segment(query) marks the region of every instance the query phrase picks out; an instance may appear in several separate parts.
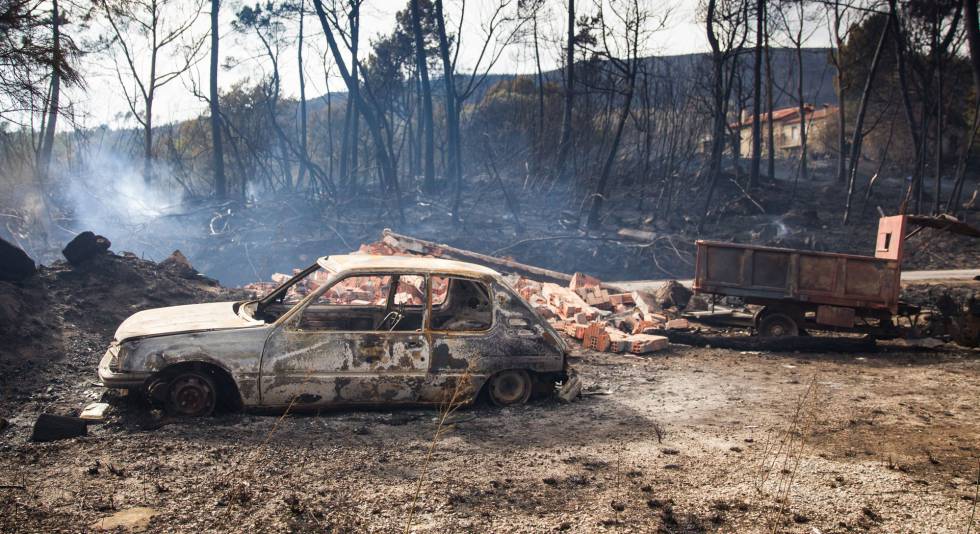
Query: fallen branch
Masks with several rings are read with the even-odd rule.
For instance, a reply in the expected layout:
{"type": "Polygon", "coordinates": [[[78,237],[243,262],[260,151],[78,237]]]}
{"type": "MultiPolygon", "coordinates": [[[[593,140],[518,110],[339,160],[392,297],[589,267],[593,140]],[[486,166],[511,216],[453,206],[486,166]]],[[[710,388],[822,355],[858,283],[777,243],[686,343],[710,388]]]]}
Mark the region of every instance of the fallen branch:
{"type": "Polygon", "coordinates": [[[495,250],[491,253],[491,256],[495,256],[506,251],[528,243],[549,241],[568,240],[604,241],[617,241],[613,239],[599,236],[577,235],[560,235],[558,236],[549,236],[523,239],[499,249],[495,250]]]}
{"type": "Polygon", "coordinates": [[[922,227],[929,227],[971,237],[980,237],[980,230],[969,224],[959,220],[952,216],[947,214],[933,216],[913,215],[908,215],[908,222],[922,227]]]}
{"type": "Polygon", "coordinates": [[[736,186],[745,198],[753,204],[760,210],[761,214],[767,214],[763,206],[751,196],[749,194],[738,182],[732,179],[729,179],[730,182],[736,186]]]}
{"type": "Polygon", "coordinates": [[[566,285],[571,281],[572,275],[499,258],[462,249],[395,233],[389,229],[385,229],[382,234],[382,241],[390,246],[413,253],[460,259],[474,263],[534,277],[545,281],[554,282],[566,285]]]}

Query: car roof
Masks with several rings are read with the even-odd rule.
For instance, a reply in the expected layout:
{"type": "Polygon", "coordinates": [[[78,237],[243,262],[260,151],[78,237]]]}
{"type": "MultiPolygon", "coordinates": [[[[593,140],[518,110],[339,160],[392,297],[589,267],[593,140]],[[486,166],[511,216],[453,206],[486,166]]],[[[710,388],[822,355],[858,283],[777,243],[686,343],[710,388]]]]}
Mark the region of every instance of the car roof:
{"type": "Polygon", "coordinates": [[[433,257],[350,254],[348,255],[335,255],[320,257],[317,262],[320,266],[333,272],[380,271],[430,273],[480,277],[486,276],[501,277],[498,272],[485,266],[464,262],[433,257]]]}

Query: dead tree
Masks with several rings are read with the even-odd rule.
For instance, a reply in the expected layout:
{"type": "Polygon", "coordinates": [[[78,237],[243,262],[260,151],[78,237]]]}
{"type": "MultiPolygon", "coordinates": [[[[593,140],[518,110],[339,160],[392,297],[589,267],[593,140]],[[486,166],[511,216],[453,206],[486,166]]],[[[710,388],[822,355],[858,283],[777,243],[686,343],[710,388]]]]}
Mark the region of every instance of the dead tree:
{"type": "MultiPolygon", "coordinates": [[[[603,47],[592,52],[607,61],[622,85],[623,103],[616,120],[610,148],[604,161],[596,188],[591,197],[591,206],[587,221],[588,228],[597,228],[601,211],[613,165],[617,157],[627,119],[629,118],[634,95],[639,64],[640,43],[644,38],[648,21],[650,17],[648,13],[641,9],[637,0],[634,0],[623,7],[623,12],[615,12],[616,17],[623,27],[623,39],[621,47],[615,44],[615,39],[606,23],[602,4],[599,4],[599,14],[597,18],[600,24],[599,35],[603,47]],[[626,58],[620,57],[625,52],[626,58]]],[[[665,17],[660,23],[661,28],[666,21],[665,17]]],[[[613,3],[609,10],[614,10],[613,3]]]]}
{"type": "Polygon", "coordinates": [[[804,91],[804,80],[803,47],[812,34],[807,32],[807,26],[811,21],[807,13],[807,0],[789,0],[779,4],[777,11],[782,28],[792,46],[796,60],[796,81],[795,88],[798,112],[800,123],[800,153],[794,180],[794,195],[796,188],[796,184],[800,178],[807,179],[809,174],[808,169],[808,138],[809,128],[804,91]]]}
{"type": "Polygon", "coordinates": [[[198,60],[206,35],[195,37],[184,43],[184,55],[174,63],[162,65],[161,60],[165,54],[169,54],[187,38],[196,22],[203,7],[203,0],[194,0],[189,5],[173,0],[99,0],[99,6],[103,11],[110,30],[110,43],[119,49],[122,54],[112,54],[118,81],[126,99],[126,104],[143,130],[143,175],[145,182],[150,183],[153,178],[153,107],[158,90],[175,80],[190,69],[198,60]],[[128,74],[136,90],[131,89],[125,78],[128,74]]]}
{"type": "Polygon", "coordinates": [[[224,168],[221,119],[218,85],[219,55],[219,22],[220,0],[211,0],[210,25],[210,34],[209,97],[212,149],[213,183],[214,197],[221,199],[226,197],[227,189],[224,168]]]}
{"type": "Polygon", "coordinates": [[[712,73],[711,78],[712,136],[710,152],[701,177],[707,177],[708,183],[704,211],[698,226],[699,233],[703,230],[721,171],[722,156],[724,147],[729,103],[733,84],[734,69],[730,64],[732,59],[740,53],[747,39],[748,15],[747,5],[738,0],[707,0],[705,21],[707,36],[711,50],[710,55],[712,73]]]}
{"type": "Polygon", "coordinates": [[[975,103],[973,124],[969,134],[969,140],[962,150],[957,166],[956,179],[946,207],[946,212],[952,212],[957,210],[966,176],[968,158],[976,141],[978,125],[980,125],[980,16],[978,16],[978,2],[974,0],[963,0],[963,7],[966,39],[970,56],[971,69],[973,74],[975,103]]]}
{"type": "Polygon", "coordinates": [[[847,89],[844,76],[845,69],[841,52],[848,31],[843,23],[850,5],[837,0],[828,0],[826,4],[828,17],[830,21],[828,25],[831,30],[831,40],[833,44],[830,54],[830,58],[835,70],[835,82],[838,99],[837,118],[837,144],[836,179],[839,184],[846,183],[847,164],[846,125],[846,103],[847,89]]]}
{"type": "Polygon", "coordinates": [[[446,112],[448,154],[447,177],[455,190],[452,214],[454,222],[459,222],[458,203],[462,188],[461,154],[459,124],[459,116],[456,106],[456,87],[454,73],[454,66],[449,53],[449,41],[447,35],[442,0],[434,0],[436,28],[439,44],[439,54],[444,70],[443,74],[446,112]]]}
{"type": "Polygon", "coordinates": [[[756,7],[756,41],[754,50],[753,73],[753,109],[752,132],[752,151],[748,186],[750,190],[758,184],[760,172],[761,158],[761,121],[762,100],[761,90],[762,54],[765,30],[764,25],[766,6],[766,0],[757,0],[756,7]]]}
{"type": "Polygon", "coordinates": [[[767,129],[767,136],[766,149],[767,157],[767,175],[772,179],[775,175],[775,155],[774,122],[772,118],[774,107],[774,80],[772,68],[772,58],[770,42],[771,32],[769,10],[767,9],[764,14],[765,21],[764,25],[765,31],[764,48],[766,71],[766,98],[767,102],[766,107],[769,120],[766,121],[767,129]]]}
{"type": "Polygon", "coordinates": [[[420,129],[423,134],[424,156],[424,189],[430,193],[435,190],[434,148],[433,107],[432,94],[428,72],[427,56],[421,21],[421,15],[419,5],[419,0],[410,0],[410,5],[412,24],[412,30],[415,48],[416,67],[419,75],[422,101],[423,105],[421,112],[420,129]]]}
{"type": "Polygon", "coordinates": [[[568,158],[571,147],[571,140],[573,125],[574,89],[575,77],[574,69],[575,57],[575,13],[574,0],[568,0],[567,19],[567,34],[565,46],[565,75],[562,128],[556,164],[557,169],[556,174],[559,181],[563,181],[567,178],[568,158]]]}
{"type": "MultiPolygon", "coordinates": [[[[391,158],[382,129],[381,120],[374,107],[368,104],[358,89],[358,81],[352,76],[351,71],[347,66],[347,62],[334,35],[333,29],[322,0],[313,0],[316,11],[338,70],[348,88],[349,98],[354,99],[355,104],[368,127],[369,132],[372,138],[383,184],[388,193],[393,197],[400,222],[405,223],[404,209],[402,205],[400,189],[397,177],[397,172],[391,158]]],[[[352,57],[352,66],[358,63],[356,59],[352,57]]]]}
{"type": "Polygon", "coordinates": [[[60,108],[60,96],[61,74],[60,69],[56,67],[62,62],[60,58],[62,53],[60,27],[61,14],[58,7],[58,0],[52,0],[51,15],[52,43],[51,47],[53,54],[52,63],[55,67],[51,69],[51,81],[49,95],[46,104],[46,118],[42,126],[42,139],[38,152],[36,170],[39,180],[42,185],[47,180],[52,156],[58,116],[60,108]]]}
{"type": "Polygon", "coordinates": [[[469,67],[471,74],[465,78],[466,82],[458,87],[456,73],[459,51],[463,45],[462,24],[462,16],[455,40],[456,48],[454,57],[450,58],[450,47],[445,25],[445,19],[442,0],[434,0],[436,26],[440,55],[443,64],[447,103],[447,133],[449,153],[448,176],[453,186],[452,218],[456,222],[460,222],[460,205],[463,186],[462,177],[462,145],[460,125],[460,112],[466,102],[485,81],[507,47],[527,22],[526,18],[509,16],[508,12],[512,4],[512,0],[498,0],[492,4],[492,14],[481,26],[484,34],[475,63],[469,67]]]}
{"type": "MultiPolygon", "coordinates": [[[[848,174],[848,186],[842,223],[847,224],[849,219],[852,198],[861,155],[861,144],[863,140],[863,125],[876,73],[881,62],[882,52],[892,24],[892,19],[888,16],[875,50],[864,87],[855,120],[854,131],[852,135],[848,174]]],[[[889,0],[889,7],[894,13],[896,0],[889,0]]]]}
{"type": "MultiPolygon", "coordinates": [[[[892,10],[889,17],[895,29],[895,45],[898,62],[899,77],[908,128],[915,143],[915,165],[911,185],[903,202],[903,210],[911,204],[915,213],[920,211],[924,189],[923,185],[929,153],[929,136],[930,120],[934,118],[941,124],[942,113],[934,113],[930,110],[941,110],[942,95],[932,85],[941,73],[943,58],[948,55],[959,28],[958,24],[963,12],[959,2],[953,6],[937,3],[922,3],[908,6],[916,11],[908,13],[908,24],[903,24],[897,9],[892,10]],[[917,122],[911,84],[913,80],[917,83],[920,114],[917,122]],[[952,19],[944,31],[944,21],[950,7],[954,9],[952,19]],[[929,60],[927,61],[912,61],[913,50],[929,60]],[[927,44],[930,51],[928,55],[923,54],[927,44]],[[919,30],[916,34],[916,22],[919,30]]],[[[935,138],[935,153],[941,157],[941,136],[935,138]]],[[[941,163],[934,169],[941,174],[941,163]]],[[[937,181],[937,194],[942,192],[937,181]]]]}

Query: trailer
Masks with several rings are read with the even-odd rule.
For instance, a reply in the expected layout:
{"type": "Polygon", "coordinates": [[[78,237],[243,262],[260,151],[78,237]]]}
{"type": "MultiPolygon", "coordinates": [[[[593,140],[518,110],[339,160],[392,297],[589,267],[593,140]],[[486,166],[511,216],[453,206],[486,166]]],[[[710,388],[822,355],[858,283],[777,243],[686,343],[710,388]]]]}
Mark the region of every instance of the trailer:
{"type": "Polygon", "coordinates": [[[739,297],[747,304],[762,306],[753,316],[753,324],[759,334],[765,336],[786,336],[803,335],[809,330],[867,333],[879,338],[901,337],[907,329],[899,325],[899,318],[912,316],[917,310],[899,299],[901,284],[901,265],[907,216],[900,215],[880,218],[874,256],[819,252],[698,240],[694,292],[715,297],[739,297]]]}

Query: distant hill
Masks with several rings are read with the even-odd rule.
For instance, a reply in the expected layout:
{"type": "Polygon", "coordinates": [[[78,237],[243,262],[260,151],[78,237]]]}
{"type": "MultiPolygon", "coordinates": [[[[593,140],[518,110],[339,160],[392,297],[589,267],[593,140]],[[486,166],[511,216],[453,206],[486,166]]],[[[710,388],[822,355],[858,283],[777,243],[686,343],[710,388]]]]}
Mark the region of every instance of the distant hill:
{"type": "MultiPolygon", "coordinates": [[[[825,104],[837,105],[837,97],[834,87],[834,67],[829,61],[829,48],[806,48],[802,50],[804,75],[804,95],[807,102],[820,106],[825,104]]],[[[770,52],[773,69],[774,88],[774,108],[796,106],[797,63],[795,48],[773,48],[770,52]]],[[[710,56],[706,53],[648,57],[644,59],[651,73],[668,74],[678,79],[707,75],[710,71],[710,56]]],[[[753,49],[746,49],[741,58],[740,72],[743,83],[743,97],[746,106],[751,106],[753,65],[753,49]]],[[[500,81],[514,78],[517,74],[493,74],[486,77],[467,102],[471,103],[481,100],[487,89],[500,81]]],[[[332,106],[344,105],[347,95],[345,91],[331,92],[332,106]]],[[[310,99],[309,108],[311,112],[325,107],[325,100],[322,96],[310,99]]],[[[562,74],[557,69],[543,73],[546,80],[560,83],[562,74]]],[[[434,94],[442,96],[441,77],[432,81],[434,94]]]]}

